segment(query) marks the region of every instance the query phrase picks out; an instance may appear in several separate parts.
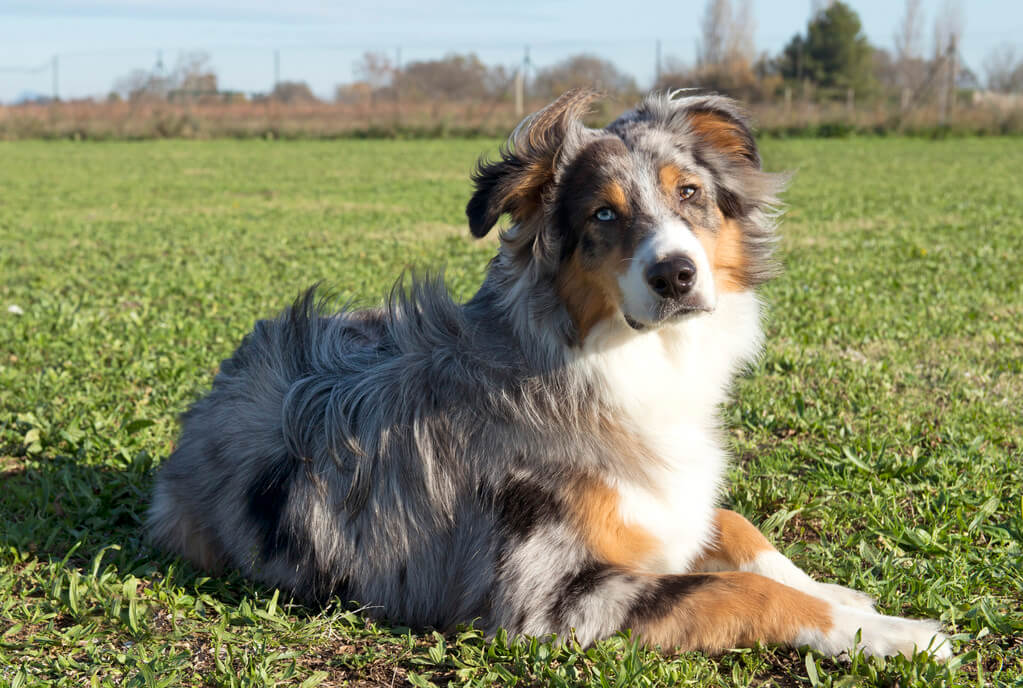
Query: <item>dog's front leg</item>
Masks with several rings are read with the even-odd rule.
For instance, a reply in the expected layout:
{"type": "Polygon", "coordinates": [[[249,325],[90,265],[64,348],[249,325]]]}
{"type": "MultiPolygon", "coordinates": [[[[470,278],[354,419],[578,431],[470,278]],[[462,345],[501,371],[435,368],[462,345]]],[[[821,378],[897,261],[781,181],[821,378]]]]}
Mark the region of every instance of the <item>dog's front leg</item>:
{"type": "Polygon", "coordinates": [[[753,524],[739,514],[730,510],[718,509],[715,514],[715,540],[694,566],[694,571],[706,572],[721,571],[738,571],[755,573],[785,584],[810,595],[841,605],[873,610],[874,600],[864,593],[838,585],[817,582],[776,549],[753,524]]]}
{"type": "Polygon", "coordinates": [[[511,554],[503,569],[506,579],[493,621],[517,633],[536,634],[556,633],[563,638],[572,633],[583,646],[625,629],[631,629],[644,644],[668,650],[719,652],[730,648],[750,646],[758,642],[794,646],[806,646],[834,656],[857,648],[875,656],[910,655],[915,651],[930,650],[939,660],[950,657],[950,645],[935,623],[884,616],[871,611],[834,604],[757,574],[739,571],[657,576],[632,573],[585,558],[573,558],[559,562],[549,540],[543,549],[526,544],[520,552],[511,554]]]}

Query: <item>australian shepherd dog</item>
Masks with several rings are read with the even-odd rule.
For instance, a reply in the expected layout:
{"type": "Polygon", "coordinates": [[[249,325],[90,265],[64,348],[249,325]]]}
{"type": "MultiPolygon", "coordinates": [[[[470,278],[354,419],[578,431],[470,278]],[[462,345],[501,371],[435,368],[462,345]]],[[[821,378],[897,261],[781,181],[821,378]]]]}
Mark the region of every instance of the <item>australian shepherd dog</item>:
{"type": "Polygon", "coordinates": [[[948,658],[951,645],[935,623],[878,614],[865,594],[814,580],[776,550],[743,516],[717,507],[727,460],[717,415],[734,375],[758,355],[762,339],[757,287],[772,276],[778,199],[785,178],[765,172],[747,118],[734,101],[718,96],[653,95],[601,130],[581,123],[594,94],[574,90],[521,123],[494,161],[480,160],[466,214],[472,235],[483,238],[505,214],[511,218],[482,285],[468,303],[456,304],[436,277],[397,286],[383,308],[330,312],[311,290],[276,319],[261,321],[220,368],[210,392],[183,415],[180,443],[158,473],[147,525],[154,543],[210,571],[229,567],[307,600],[356,600],[373,614],[416,627],[446,628],[473,621],[489,632],[570,637],[585,645],[629,628],[642,642],[668,650],[716,651],[759,642],[811,647],[822,653],[910,654],[917,650],[948,658]]]}

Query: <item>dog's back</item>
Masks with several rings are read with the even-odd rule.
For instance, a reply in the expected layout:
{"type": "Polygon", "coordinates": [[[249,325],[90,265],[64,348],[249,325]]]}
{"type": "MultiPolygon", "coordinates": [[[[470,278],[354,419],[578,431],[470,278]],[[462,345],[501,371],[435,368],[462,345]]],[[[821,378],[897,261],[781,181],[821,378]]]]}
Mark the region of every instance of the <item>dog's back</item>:
{"type": "MultiPolygon", "coordinates": [[[[411,338],[395,342],[395,324],[380,310],[321,316],[311,291],[278,319],[259,322],[231,358],[222,363],[211,392],[183,415],[181,442],[160,470],[148,521],[154,542],[208,570],[236,567],[255,579],[293,591],[304,599],[322,601],[333,595],[362,601],[414,625],[443,627],[481,614],[491,582],[496,544],[493,513],[474,486],[471,467],[453,464],[460,434],[445,424],[441,433],[424,392],[433,393],[435,404],[445,404],[445,418],[458,417],[448,366],[465,365],[465,360],[431,361],[446,354],[439,348],[411,338]]],[[[460,324],[456,306],[448,313],[449,343],[457,347],[460,324]]]]}

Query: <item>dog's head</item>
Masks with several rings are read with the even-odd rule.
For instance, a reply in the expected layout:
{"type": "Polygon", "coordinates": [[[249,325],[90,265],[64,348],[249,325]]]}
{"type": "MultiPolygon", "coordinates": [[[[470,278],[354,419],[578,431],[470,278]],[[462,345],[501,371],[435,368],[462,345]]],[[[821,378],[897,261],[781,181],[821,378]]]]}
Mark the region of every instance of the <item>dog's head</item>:
{"type": "Polygon", "coordinates": [[[512,226],[502,234],[503,251],[524,269],[530,263],[552,279],[582,341],[593,326],[608,318],[620,318],[636,329],[656,327],[714,309],[722,292],[748,290],[772,276],[773,210],[785,179],[762,172],[760,157],[746,117],[733,100],[717,96],[676,97],[656,94],[603,129],[589,129],[580,120],[597,95],[589,91],[571,91],[523,122],[502,150],[500,160],[480,163],[473,177],[477,189],[466,209],[473,235],[484,237],[505,212],[513,218],[512,226]]]}

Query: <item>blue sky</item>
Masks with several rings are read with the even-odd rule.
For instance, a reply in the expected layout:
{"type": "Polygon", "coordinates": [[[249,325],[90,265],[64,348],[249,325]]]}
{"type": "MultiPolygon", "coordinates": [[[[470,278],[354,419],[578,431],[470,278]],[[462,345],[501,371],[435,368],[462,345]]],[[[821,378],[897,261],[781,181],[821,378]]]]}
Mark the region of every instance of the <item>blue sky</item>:
{"type": "MultiPolygon", "coordinates": [[[[281,78],[307,81],[317,93],[329,97],[335,84],[352,80],[352,65],[366,50],[381,50],[393,55],[400,49],[403,62],[438,57],[449,51],[475,52],[487,63],[515,64],[521,59],[524,45],[529,45],[533,62],[539,67],[580,51],[600,54],[634,75],[642,86],[649,86],[654,74],[655,41],[661,40],[663,54],[692,62],[704,1],[654,0],[647,2],[609,1],[519,0],[515,3],[391,0],[358,3],[296,0],[284,3],[267,0],[161,0],[0,0],[0,101],[10,101],[26,90],[49,94],[53,81],[48,67],[53,55],[59,55],[59,93],[64,98],[105,94],[117,78],[137,68],[152,68],[161,52],[165,64],[171,68],[180,52],[207,51],[224,88],[255,92],[272,87],[275,49],[279,50],[281,78]]],[[[1009,43],[1023,56],[1023,0],[964,0],[960,5],[964,18],[962,53],[968,66],[981,76],[984,57],[999,43],[1009,43]]],[[[804,29],[810,10],[810,0],[782,1],[754,0],[757,51],[777,52],[793,34],[804,29]]],[[[903,7],[903,0],[852,0],[872,43],[890,48],[903,7]]],[[[933,19],[947,0],[922,0],[925,17],[924,46],[929,52],[933,19]]]]}

